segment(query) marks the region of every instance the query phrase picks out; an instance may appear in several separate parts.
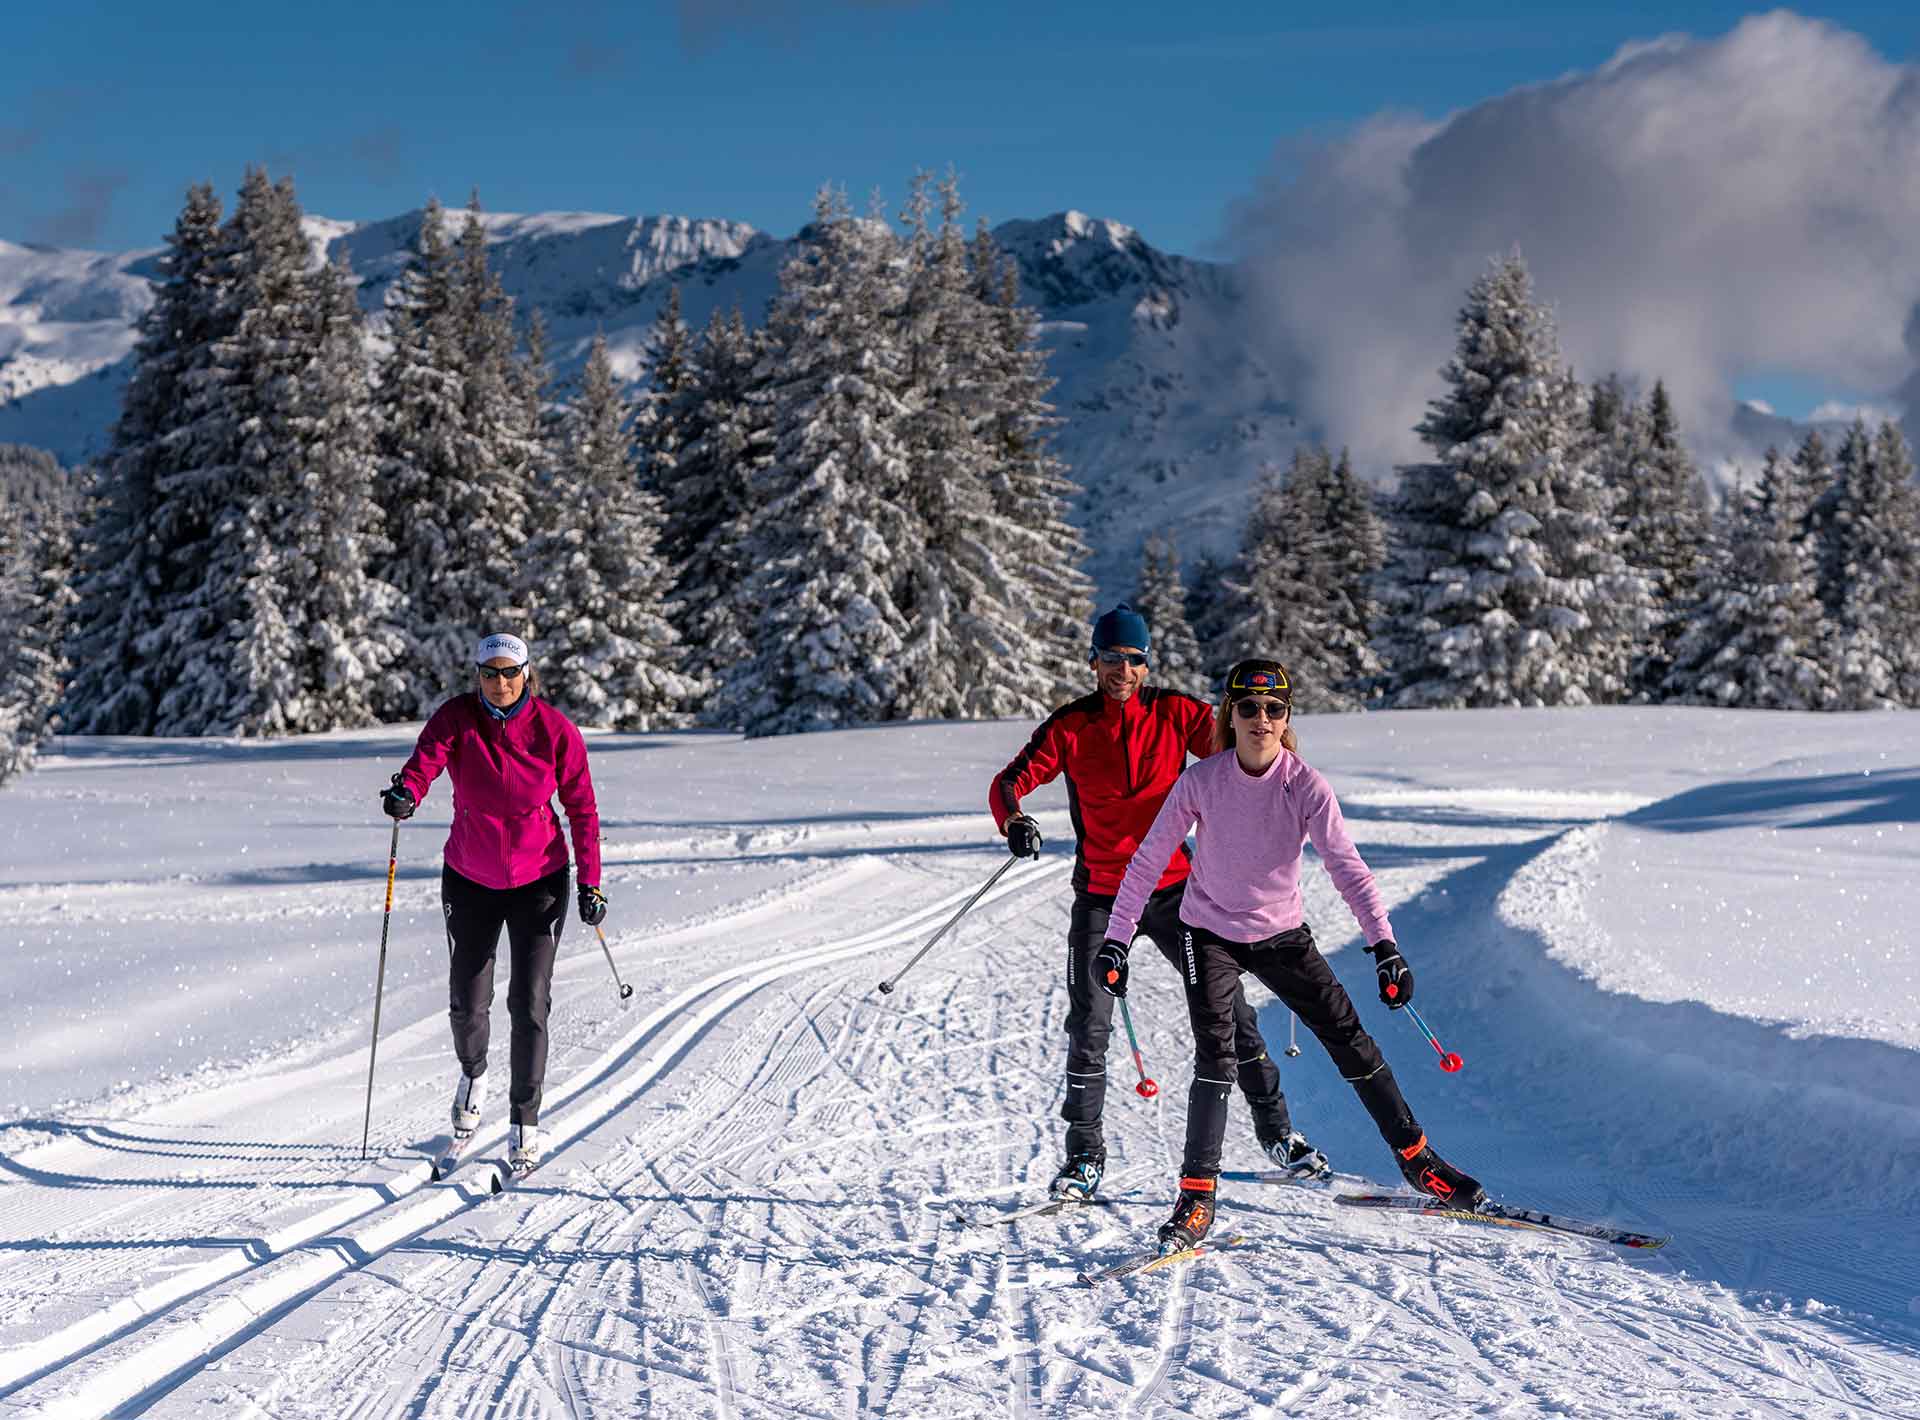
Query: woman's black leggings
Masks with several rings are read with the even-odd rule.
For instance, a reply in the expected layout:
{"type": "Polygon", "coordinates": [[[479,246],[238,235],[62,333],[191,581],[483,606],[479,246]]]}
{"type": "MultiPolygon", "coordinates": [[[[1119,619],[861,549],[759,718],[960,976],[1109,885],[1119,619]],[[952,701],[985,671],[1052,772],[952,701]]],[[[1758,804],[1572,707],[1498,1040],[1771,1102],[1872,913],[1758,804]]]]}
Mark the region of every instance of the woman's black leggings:
{"type": "Polygon", "coordinates": [[[565,866],[534,882],[507,889],[486,888],[443,865],[442,898],[450,957],[450,1021],[456,1055],[466,1075],[479,1075],[487,1069],[495,956],[502,928],[508,930],[511,970],[507,1001],[511,1022],[509,1103],[511,1122],[530,1126],[538,1121],[548,1050],[547,1024],[551,999],[551,979],[566,908],[569,872],[565,866]]]}
{"type": "Polygon", "coordinates": [[[1205,929],[1183,926],[1181,966],[1196,1045],[1195,1075],[1190,1094],[1183,1176],[1217,1176],[1236,1059],[1233,1002],[1242,972],[1251,973],[1268,987],[1319,1040],[1342,1075],[1352,1085],[1386,1142],[1398,1151],[1415,1144],[1423,1135],[1372,1037],[1362,1027],[1349,996],[1303,926],[1254,943],[1230,942],[1205,929]]]}

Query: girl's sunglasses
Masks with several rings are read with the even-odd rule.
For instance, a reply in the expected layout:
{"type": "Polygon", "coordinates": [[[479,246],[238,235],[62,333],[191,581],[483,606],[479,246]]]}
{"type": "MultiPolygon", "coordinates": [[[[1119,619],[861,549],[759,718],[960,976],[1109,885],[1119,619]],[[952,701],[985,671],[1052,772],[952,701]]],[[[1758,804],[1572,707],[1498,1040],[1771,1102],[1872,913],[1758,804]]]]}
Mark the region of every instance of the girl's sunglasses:
{"type": "Polygon", "coordinates": [[[526,664],[497,668],[482,664],[476,667],[479,675],[483,680],[490,681],[500,679],[515,680],[525,673],[526,664]]]}
{"type": "Polygon", "coordinates": [[[1251,721],[1263,714],[1268,720],[1277,721],[1285,719],[1289,708],[1287,703],[1271,699],[1250,697],[1241,699],[1235,702],[1235,713],[1241,719],[1251,721]]]}

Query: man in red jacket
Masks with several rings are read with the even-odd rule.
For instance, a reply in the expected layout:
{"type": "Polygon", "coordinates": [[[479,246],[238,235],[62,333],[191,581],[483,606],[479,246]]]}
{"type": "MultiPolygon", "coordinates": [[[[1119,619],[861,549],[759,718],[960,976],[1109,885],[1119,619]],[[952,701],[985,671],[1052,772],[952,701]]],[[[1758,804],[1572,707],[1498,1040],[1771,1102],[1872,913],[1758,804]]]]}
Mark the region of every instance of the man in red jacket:
{"type": "MultiPolygon", "coordinates": [[[[1037,856],[1042,841],[1035,821],[1021,811],[1020,797],[1064,774],[1077,843],[1067,961],[1069,1000],[1066,1096],[1061,1115],[1067,1122],[1066,1161],[1050,1186],[1054,1196],[1090,1198],[1100,1183],[1106,1159],[1102,1127],[1106,1051],[1112,1027],[1113,1000],[1093,981],[1092,966],[1129,861],[1192,754],[1203,759],[1213,752],[1213,708],[1189,695],[1145,684],[1150,664],[1148,626],[1141,615],[1124,602],[1095,620],[1090,663],[1098,688],[1054,712],[992,783],[988,802],[1015,856],[1037,856]]],[[[1257,1139],[1270,1158],[1303,1178],[1327,1172],[1327,1160],[1293,1129],[1277,1073],[1243,992],[1237,989],[1233,1003],[1238,1081],[1252,1111],[1257,1139]]],[[[1178,913],[1191,858],[1183,845],[1162,875],[1140,918],[1139,929],[1177,966],[1181,926],[1178,913]]]]}

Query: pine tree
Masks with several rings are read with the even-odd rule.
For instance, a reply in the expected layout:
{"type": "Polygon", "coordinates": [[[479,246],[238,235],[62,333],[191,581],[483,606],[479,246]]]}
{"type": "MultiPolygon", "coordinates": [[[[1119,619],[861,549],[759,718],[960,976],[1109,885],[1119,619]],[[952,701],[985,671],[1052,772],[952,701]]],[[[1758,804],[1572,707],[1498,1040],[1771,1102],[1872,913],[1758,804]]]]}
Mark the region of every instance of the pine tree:
{"type": "Polygon", "coordinates": [[[1516,251],[1474,283],[1461,313],[1455,358],[1442,370],[1451,392],[1433,403],[1418,429],[1437,461],[1405,469],[1396,509],[1402,558],[1388,590],[1387,644],[1401,706],[1587,705],[1624,696],[1635,642],[1651,617],[1645,581],[1627,570],[1612,521],[1612,497],[1586,461],[1588,421],[1585,392],[1562,363],[1552,316],[1534,300],[1527,270],[1516,251]]]}
{"type": "Polygon", "coordinates": [[[178,467],[183,453],[171,437],[181,426],[186,401],[181,379],[200,347],[213,338],[218,317],[216,250],[220,240],[221,205],[209,184],[191,187],[162,257],[152,305],[141,319],[131,376],[107,452],[87,476],[86,523],[78,548],[77,593],[70,653],[75,670],[64,701],[64,722],[76,733],[145,734],[152,731],[155,698],[148,674],[166,588],[155,526],[161,502],[158,484],[178,467]]]}
{"type": "Polygon", "coordinates": [[[1150,630],[1154,682],[1204,700],[1212,699],[1212,684],[1201,648],[1185,613],[1187,594],[1181,578],[1178,552],[1171,537],[1156,536],[1146,539],[1133,607],[1144,617],[1150,630]]]}
{"type": "Polygon", "coordinates": [[[1794,466],[1770,448],[1756,490],[1728,498],[1731,519],[1726,556],[1709,564],[1703,572],[1660,693],[1664,699],[1717,706],[1804,710],[1826,708],[1833,693],[1821,648],[1823,637],[1821,610],[1814,594],[1813,554],[1801,531],[1806,511],[1805,489],[1794,466]]]}
{"type": "Polygon", "coordinates": [[[694,688],[677,672],[679,641],[665,614],[669,574],[656,552],[660,504],[636,479],[627,408],[610,362],[604,337],[595,337],[577,395],[564,420],[561,450],[549,491],[553,506],[529,552],[529,564],[541,570],[537,603],[547,610],[535,627],[542,660],[543,693],[580,723],[645,732],[679,723],[694,688]]]}
{"type": "Polygon", "coordinates": [[[673,284],[652,330],[648,386],[635,419],[634,438],[641,486],[657,496],[675,481],[675,468],[684,438],[685,394],[700,378],[695,362],[694,342],[683,319],[680,287],[673,284]]]}
{"type": "Polygon", "coordinates": [[[1897,426],[1888,422],[1870,437],[1863,420],[1854,421],[1835,459],[1836,479],[1824,522],[1822,591],[1831,600],[1830,655],[1839,709],[1862,709],[1920,703],[1920,490],[1915,489],[1911,453],[1897,426]]]}
{"type": "Polygon", "coordinates": [[[983,221],[973,241],[972,265],[980,298],[992,304],[990,364],[981,374],[985,432],[997,450],[990,479],[996,511],[1019,535],[1003,556],[1003,569],[1020,587],[1014,598],[1032,608],[1029,630],[1052,674],[1052,685],[1038,688],[1049,703],[1067,700],[1083,694],[1094,588],[1083,570],[1091,552],[1067,512],[1081,490],[1051,447],[1052,432],[1063,422],[1046,399],[1055,382],[1046,372],[1046,353],[1037,343],[1037,313],[1019,301],[1017,265],[1000,253],[983,221]]]}
{"type": "Polygon", "coordinates": [[[838,195],[823,190],[799,253],[781,270],[781,288],[768,320],[773,459],[761,478],[755,518],[744,544],[747,601],[758,609],[745,659],[733,667],[715,705],[722,721],[761,735],[820,729],[885,718],[902,697],[898,662],[909,628],[892,592],[900,573],[896,549],[910,542],[900,498],[906,480],[905,449],[899,437],[901,354],[888,320],[894,297],[897,242],[882,222],[855,220],[838,195]]]}
{"type": "Polygon", "coordinates": [[[38,750],[59,724],[56,713],[68,667],[63,654],[64,633],[75,598],[70,588],[73,495],[56,461],[40,451],[0,445],[0,639],[8,648],[0,664],[0,784],[32,767],[38,750]]]}

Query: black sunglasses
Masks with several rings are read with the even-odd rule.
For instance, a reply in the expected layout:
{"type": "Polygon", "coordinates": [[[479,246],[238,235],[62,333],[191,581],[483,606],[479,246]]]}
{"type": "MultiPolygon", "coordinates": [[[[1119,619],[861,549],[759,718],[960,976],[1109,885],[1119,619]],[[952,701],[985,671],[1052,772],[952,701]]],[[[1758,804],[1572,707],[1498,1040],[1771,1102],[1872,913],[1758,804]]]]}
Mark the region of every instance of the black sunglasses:
{"type": "Polygon", "coordinates": [[[1235,701],[1235,713],[1239,718],[1250,721],[1264,714],[1268,720],[1279,721],[1285,719],[1290,708],[1287,703],[1275,700],[1249,697],[1235,701]]]}
{"type": "Polygon", "coordinates": [[[483,664],[476,667],[479,675],[483,680],[490,681],[499,679],[514,680],[523,675],[527,668],[525,664],[500,668],[496,668],[483,664]]]}
{"type": "Polygon", "coordinates": [[[1143,667],[1149,665],[1149,657],[1142,653],[1102,650],[1096,653],[1096,658],[1102,665],[1113,666],[1124,664],[1135,667],[1143,667]]]}

